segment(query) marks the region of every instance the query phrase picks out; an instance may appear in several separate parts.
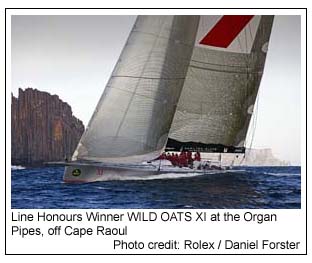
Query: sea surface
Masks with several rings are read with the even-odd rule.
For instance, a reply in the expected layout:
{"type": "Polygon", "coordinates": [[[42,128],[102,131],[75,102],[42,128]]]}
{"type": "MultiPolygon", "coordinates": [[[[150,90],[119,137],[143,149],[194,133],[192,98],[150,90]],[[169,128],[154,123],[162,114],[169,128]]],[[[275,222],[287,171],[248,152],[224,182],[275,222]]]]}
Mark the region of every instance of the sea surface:
{"type": "Polygon", "coordinates": [[[11,188],[11,207],[19,209],[61,209],[76,208],[85,209],[90,208],[95,209],[114,208],[119,209],[124,208],[189,209],[193,208],[204,209],[224,208],[231,209],[248,209],[252,208],[259,209],[265,208],[274,209],[278,208],[297,209],[301,207],[301,168],[293,166],[287,167],[244,167],[236,168],[242,171],[228,171],[223,173],[185,177],[180,177],[176,174],[163,175],[162,179],[148,180],[126,180],[68,184],[62,181],[64,167],[25,168],[21,167],[12,167],[11,188]]]}

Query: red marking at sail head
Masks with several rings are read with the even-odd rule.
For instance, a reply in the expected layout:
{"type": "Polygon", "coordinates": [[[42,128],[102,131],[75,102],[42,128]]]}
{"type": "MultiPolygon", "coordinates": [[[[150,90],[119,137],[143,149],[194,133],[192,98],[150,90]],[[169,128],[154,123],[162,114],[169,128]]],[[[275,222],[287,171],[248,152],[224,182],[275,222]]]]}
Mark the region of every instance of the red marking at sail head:
{"type": "Polygon", "coordinates": [[[238,35],[242,30],[255,15],[224,15],[216,24],[200,42],[200,44],[204,45],[208,45],[218,47],[227,48],[238,35]]]}

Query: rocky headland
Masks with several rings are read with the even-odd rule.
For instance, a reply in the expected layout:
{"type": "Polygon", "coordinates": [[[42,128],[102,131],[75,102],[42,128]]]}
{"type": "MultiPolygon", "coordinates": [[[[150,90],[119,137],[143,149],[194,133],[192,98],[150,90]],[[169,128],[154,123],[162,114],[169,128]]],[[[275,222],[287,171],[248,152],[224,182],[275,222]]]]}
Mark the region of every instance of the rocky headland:
{"type": "Polygon", "coordinates": [[[60,161],[70,157],[73,153],[77,145],[84,130],[84,126],[82,122],[73,115],[71,108],[67,103],[62,101],[57,95],[52,95],[47,92],[43,92],[32,88],[28,88],[24,90],[19,89],[18,98],[12,95],[11,106],[11,161],[12,165],[19,165],[30,166],[41,165],[45,162],[56,161],[60,161]]]}

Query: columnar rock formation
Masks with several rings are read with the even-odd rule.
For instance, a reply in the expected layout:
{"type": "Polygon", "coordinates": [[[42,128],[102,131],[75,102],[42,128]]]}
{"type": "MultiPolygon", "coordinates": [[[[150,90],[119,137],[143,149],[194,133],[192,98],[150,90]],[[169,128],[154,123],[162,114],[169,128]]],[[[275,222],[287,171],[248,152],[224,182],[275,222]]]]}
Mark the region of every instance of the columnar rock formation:
{"type": "Polygon", "coordinates": [[[70,157],[75,149],[84,130],[83,123],[78,119],[72,115],[71,107],[66,103],[59,99],[58,95],[51,95],[47,92],[43,92],[29,88],[24,91],[19,89],[18,99],[12,95],[11,114],[11,164],[33,165],[42,164],[43,162],[64,160],[65,157],[70,157]]]}

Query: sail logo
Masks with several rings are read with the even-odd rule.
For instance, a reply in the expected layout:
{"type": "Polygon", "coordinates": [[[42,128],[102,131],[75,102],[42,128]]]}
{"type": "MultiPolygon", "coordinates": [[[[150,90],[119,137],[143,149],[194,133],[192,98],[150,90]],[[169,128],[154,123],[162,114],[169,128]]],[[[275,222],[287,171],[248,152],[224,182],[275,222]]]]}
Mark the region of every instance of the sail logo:
{"type": "Polygon", "coordinates": [[[224,48],[227,48],[239,34],[250,21],[254,16],[252,15],[224,15],[215,25],[204,37],[200,42],[200,44],[224,48]]]}
{"type": "Polygon", "coordinates": [[[77,168],[73,170],[72,173],[73,176],[80,176],[81,174],[81,170],[77,168]]]}

